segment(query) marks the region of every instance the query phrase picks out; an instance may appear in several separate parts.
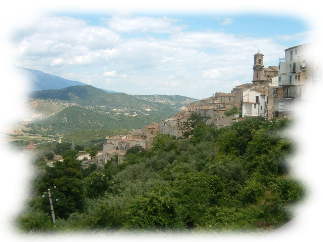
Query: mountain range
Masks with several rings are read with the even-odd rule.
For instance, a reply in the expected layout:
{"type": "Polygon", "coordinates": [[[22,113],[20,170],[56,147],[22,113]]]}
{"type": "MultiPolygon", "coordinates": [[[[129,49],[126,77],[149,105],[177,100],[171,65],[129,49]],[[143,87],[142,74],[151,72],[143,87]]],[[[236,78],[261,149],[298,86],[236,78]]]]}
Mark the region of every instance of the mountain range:
{"type": "Polygon", "coordinates": [[[77,85],[79,83],[37,71],[28,69],[24,73],[30,77],[32,73],[37,73],[37,77],[33,78],[36,87],[44,89],[29,93],[28,103],[33,115],[32,120],[26,125],[30,133],[46,135],[62,135],[71,139],[87,142],[94,137],[83,138],[79,137],[90,130],[100,130],[104,133],[116,130],[131,130],[141,128],[153,122],[159,122],[172,116],[178,112],[181,107],[198,100],[177,95],[131,95],[104,90],[85,84],[77,85]],[[71,85],[61,88],[57,87],[71,85]]]}
{"type": "Polygon", "coordinates": [[[0,89],[16,90],[22,92],[28,92],[39,91],[49,89],[60,89],[66,87],[80,85],[84,85],[84,83],[79,82],[75,81],[71,81],[60,77],[51,75],[40,71],[34,70],[29,69],[14,65],[15,64],[7,64],[5,65],[0,65],[0,89]]]}

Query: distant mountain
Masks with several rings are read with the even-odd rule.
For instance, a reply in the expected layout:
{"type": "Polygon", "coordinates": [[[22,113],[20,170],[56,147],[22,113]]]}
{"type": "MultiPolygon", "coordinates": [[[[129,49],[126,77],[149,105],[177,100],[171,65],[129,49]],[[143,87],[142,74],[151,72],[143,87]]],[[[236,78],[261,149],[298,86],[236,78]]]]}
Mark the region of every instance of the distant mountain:
{"type": "Polygon", "coordinates": [[[157,102],[171,105],[178,109],[179,109],[182,107],[192,103],[198,101],[198,99],[191,98],[183,96],[177,95],[161,95],[155,94],[153,95],[133,95],[136,97],[140,99],[152,102],[157,102]]]}
{"type": "Polygon", "coordinates": [[[57,90],[46,90],[33,92],[28,96],[32,99],[53,100],[72,103],[76,104],[80,106],[97,108],[102,109],[110,109],[139,110],[147,110],[163,112],[163,110],[174,112],[174,108],[167,104],[166,104],[139,99],[134,96],[123,93],[109,93],[97,88],[90,85],[84,85],[80,86],[72,86],[57,90]]]}
{"type": "Polygon", "coordinates": [[[40,71],[34,70],[29,69],[17,66],[13,64],[7,64],[5,65],[0,65],[0,89],[16,90],[22,92],[29,92],[45,90],[52,89],[61,89],[66,87],[80,85],[84,85],[84,83],[79,82],[75,81],[71,81],[60,77],[51,75],[40,71]]]}

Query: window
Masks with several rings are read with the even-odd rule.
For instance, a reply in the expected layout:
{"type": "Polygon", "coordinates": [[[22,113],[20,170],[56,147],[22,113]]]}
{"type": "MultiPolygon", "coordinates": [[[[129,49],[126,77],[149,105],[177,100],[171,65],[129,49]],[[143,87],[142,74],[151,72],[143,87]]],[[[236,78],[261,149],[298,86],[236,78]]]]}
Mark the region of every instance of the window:
{"type": "Polygon", "coordinates": [[[259,96],[256,96],[256,103],[259,103],[259,96]]]}
{"type": "Polygon", "coordinates": [[[294,60],[293,59],[293,50],[291,50],[290,53],[290,61],[294,60]]]}
{"type": "Polygon", "coordinates": [[[254,108],[256,108],[256,104],[254,104],[254,108]]]}

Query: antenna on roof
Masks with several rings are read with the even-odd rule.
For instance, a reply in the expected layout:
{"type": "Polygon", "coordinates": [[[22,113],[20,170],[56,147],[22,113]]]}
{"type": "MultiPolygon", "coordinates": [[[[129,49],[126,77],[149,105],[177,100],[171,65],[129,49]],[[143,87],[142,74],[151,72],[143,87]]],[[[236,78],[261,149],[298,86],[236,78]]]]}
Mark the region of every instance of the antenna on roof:
{"type": "Polygon", "coordinates": [[[260,53],[260,50],[258,46],[258,53],[260,53]]]}

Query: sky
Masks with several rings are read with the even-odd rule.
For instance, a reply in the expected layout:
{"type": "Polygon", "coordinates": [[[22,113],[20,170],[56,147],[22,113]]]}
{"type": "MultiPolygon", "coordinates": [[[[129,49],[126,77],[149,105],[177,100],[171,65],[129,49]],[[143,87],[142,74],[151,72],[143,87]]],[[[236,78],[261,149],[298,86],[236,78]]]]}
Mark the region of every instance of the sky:
{"type": "Polygon", "coordinates": [[[312,27],[304,20],[293,16],[287,16],[275,14],[235,13],[207,12],[208,13],[156,12],[150,13],[149,11],[135,12],[70,12],[61,10],[41,13],[13,30],[10,39],[14,54],[13,64],[25,68],[35,69],[71,80],[78,81],[101,88],[129,94],[156,94],[181,95],[200,99],[210,97],[216,92],[230,92],[232,88],[238,85],[252,82],[253,55],[259,51],[264,54],[264,61],[265,67],[278,64],[278,59],[284,56],[284,50],[289,47],[312,42],[315,38],[312,27]]]}

